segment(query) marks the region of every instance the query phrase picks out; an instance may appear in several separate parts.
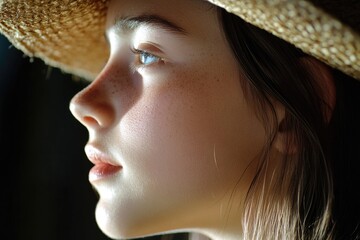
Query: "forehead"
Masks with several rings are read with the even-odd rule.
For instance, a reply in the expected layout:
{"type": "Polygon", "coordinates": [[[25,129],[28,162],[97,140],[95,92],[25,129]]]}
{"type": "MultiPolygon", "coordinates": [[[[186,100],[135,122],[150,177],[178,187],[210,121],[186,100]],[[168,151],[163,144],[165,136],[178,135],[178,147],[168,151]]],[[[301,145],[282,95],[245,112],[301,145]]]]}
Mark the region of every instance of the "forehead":
{"type": "Polygon", "coordinates": [[[117,19],[131,18],[139,16],[150,15],[154,15],[162,17],[172,23],[177,23],[177,26],[181,26],[181,28],[195,29],[199,27],[202,28],[202,23],[210,20],[210,18],[214,19],[215,13],[215,6],[204,0],[128,0],[112,0],[110,3],[107,18],[107,28],[113,27],[117,19]],[[198,27],[198,22],[200,23],[198,27]]]}

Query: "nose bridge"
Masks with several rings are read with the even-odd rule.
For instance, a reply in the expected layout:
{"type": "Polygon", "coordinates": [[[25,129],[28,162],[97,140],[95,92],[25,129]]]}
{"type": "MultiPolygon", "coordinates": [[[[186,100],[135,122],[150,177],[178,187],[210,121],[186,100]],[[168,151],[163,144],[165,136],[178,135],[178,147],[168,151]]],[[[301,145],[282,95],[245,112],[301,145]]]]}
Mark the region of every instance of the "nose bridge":
{"type": "Polygon", "coordinates": [[[73,97],[70,104],[70,109],[74,116],[84,125],[91,128],[105,128],[117,123],[121,117],[130,107],[130,103],[134,97],[136,89],[135,85],[132,85],[134,76],[132,76],[129,70],[122,68],[120,64],[108,64],[96,79],[87,87],[73,97]]]}

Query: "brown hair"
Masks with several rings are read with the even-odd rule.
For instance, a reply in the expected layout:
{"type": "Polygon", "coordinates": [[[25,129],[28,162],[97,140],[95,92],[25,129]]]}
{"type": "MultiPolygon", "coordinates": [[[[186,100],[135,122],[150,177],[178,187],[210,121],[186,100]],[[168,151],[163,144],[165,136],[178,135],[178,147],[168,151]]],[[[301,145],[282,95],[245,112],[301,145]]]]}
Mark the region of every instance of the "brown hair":
{"type": "MultiPolygon", "coordinates": [[[[343,197],[337,194],[339,189],[344,187],[339,179],[334,183],[334,175],[342,177],[350,172],[350,168],[340,173],[332,167],[337,164],[348,163],[352,157],[345,153],[342,147],[349,137],[350,132],[343,132],[340,137],[337,130],[350,122],[345,116],[351,109],[343,104],[345,95],[337,92],[337,102],[330,125],[326,117],[326,111],[328,107],[319,94],[320,88],[314,75],[298,62],[300,58],[308,56],[290,44],[252,25],[245,22],[240,18],[219,8],[220,18],[227,40],[235,55],[244,74],[242,86],[249,103],[254,105],[257,110],[259,118],[263,121],[266,128],[269,140],[264,148],[261,164],[248,192],[246,204],[246,210],[243,223],[244,234],[243,239],[322,239],[331,239],[347,236],[343,239],[356,239],[359,235],[359,206],[351,202],[354,211],[352,220],[345,224],[340,222],[336,212],[341,212],[339,203],[343,197]],[[288,146],[296,145],[298,149],[296,154],[287,153],[272,174],[267,171],[270,150],[276,135],[277,131],[294,131],[292,135],[287,140],[288,146]],[[286,110],[285,122],[281,125],[277,125],[277,118],[273,100],[283,105],[286,110]],[[271,182],[266,181],[270,175],[271,182]]],[[[360,90],[360,84],[352,78],[332,69],[335,80],[341,78],[342,87],[337,85],[337,89],[351,88],[360,90]]],[[[349,94],[355,111],[358,111],[360,103],[356,94],[349,94]]],[[[351,151],[356,156],[360,156],[356,151],[359,146],[359,141],[354,141],[351,151]]],[[[354,121],[355,137],[359,138],[359,117],[358,122],[354,121]]],[[[352,186],[359,187],[358,177],[352,186]]]]}

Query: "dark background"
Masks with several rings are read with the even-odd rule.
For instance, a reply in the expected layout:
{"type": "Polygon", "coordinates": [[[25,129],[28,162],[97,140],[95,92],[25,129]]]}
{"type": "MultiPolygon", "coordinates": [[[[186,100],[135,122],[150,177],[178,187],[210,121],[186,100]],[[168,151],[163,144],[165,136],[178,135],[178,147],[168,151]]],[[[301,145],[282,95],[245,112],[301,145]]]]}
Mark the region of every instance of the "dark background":
{"type": "Polygon", "coordinates": [[[68,108],[70,98],[84,86],[80,81],[74,81],[70,75],[62,74],[59,70],[48,67],[40,60],[27,58],[19,51],[14,48],[4,37],[0,36],[0,157],[1,161],[0,170],[1,198],[0,212],[1,222],[0,228],[1,239],[34,239],[38,240],[75,239],[108,239],[98,228],[95,222],[94,211],[96,205],[97,197],[87,179],[88,172],[92,164],[86,159],[83,148],[87,140],[87,130],[73,118],[68,108]]]}
{"type": "Polygon", "coordinates": [[[96,224],[94,212],[97,200],[97,196],[88,181],[88,172],[92,164],[87,160],[83,149],[88,137],[86,129],[73,117],[68,109],[70,98],[85,86],[85,83],[61,72],[60,70],[48,67],[40,59],[31,59],[25,56],[11,45],[4,37],[0,35],[0,184],[1,189],[0,212],[0,239],[25,240],[70,240],[74,239],[99,240],[109,239],[99,229],[96,224]]]}

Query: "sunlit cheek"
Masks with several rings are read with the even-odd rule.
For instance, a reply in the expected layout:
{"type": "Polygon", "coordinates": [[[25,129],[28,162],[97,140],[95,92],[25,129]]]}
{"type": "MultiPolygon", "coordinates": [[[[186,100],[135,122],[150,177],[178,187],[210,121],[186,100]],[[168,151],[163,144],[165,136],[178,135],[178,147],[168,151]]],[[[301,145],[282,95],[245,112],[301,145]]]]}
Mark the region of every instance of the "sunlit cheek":
{"type": "MultiPolygon", "coordinates": [[[[176,123],[173,116],[178,114],[174,106],[172,109],[168,100],[157,97],[145,97],[131,108],[126,114],[121,121],[120,128],[122,143],[128,146],[123,148],[132,151],[132,156],[138,156],[144,154],[148,155],[148,158],[157,153],[160,148],[163,151],[169,150],[170,152],[171,143],[175,141],[176,136],[173,135],[177,133],[177,129],[176,123]]],[[[152,163],[156,165],[156,162],[152,163]]]]}
{"type": "Polygon", "coordinates": [[[174,174],[176,167],[178,172],[188,170],[192,167],[195,161],[189,162],[197,157],[204,147],[200,143],[199,136],[206,138],[206,128],[204,122],[201,118],[206,118],[207,116],[199,112],[196,105],[188,105],[188,96],[180,94],[166,94],[159,92],[145,94],[140,101],[129,110],[122,120],[120,131],[123,144],[128,145],[124,147],[130,156],[138,158],[138,164],[147,169],[146,174],[157,172],[161,172],[162,176],[174,174]]]}

